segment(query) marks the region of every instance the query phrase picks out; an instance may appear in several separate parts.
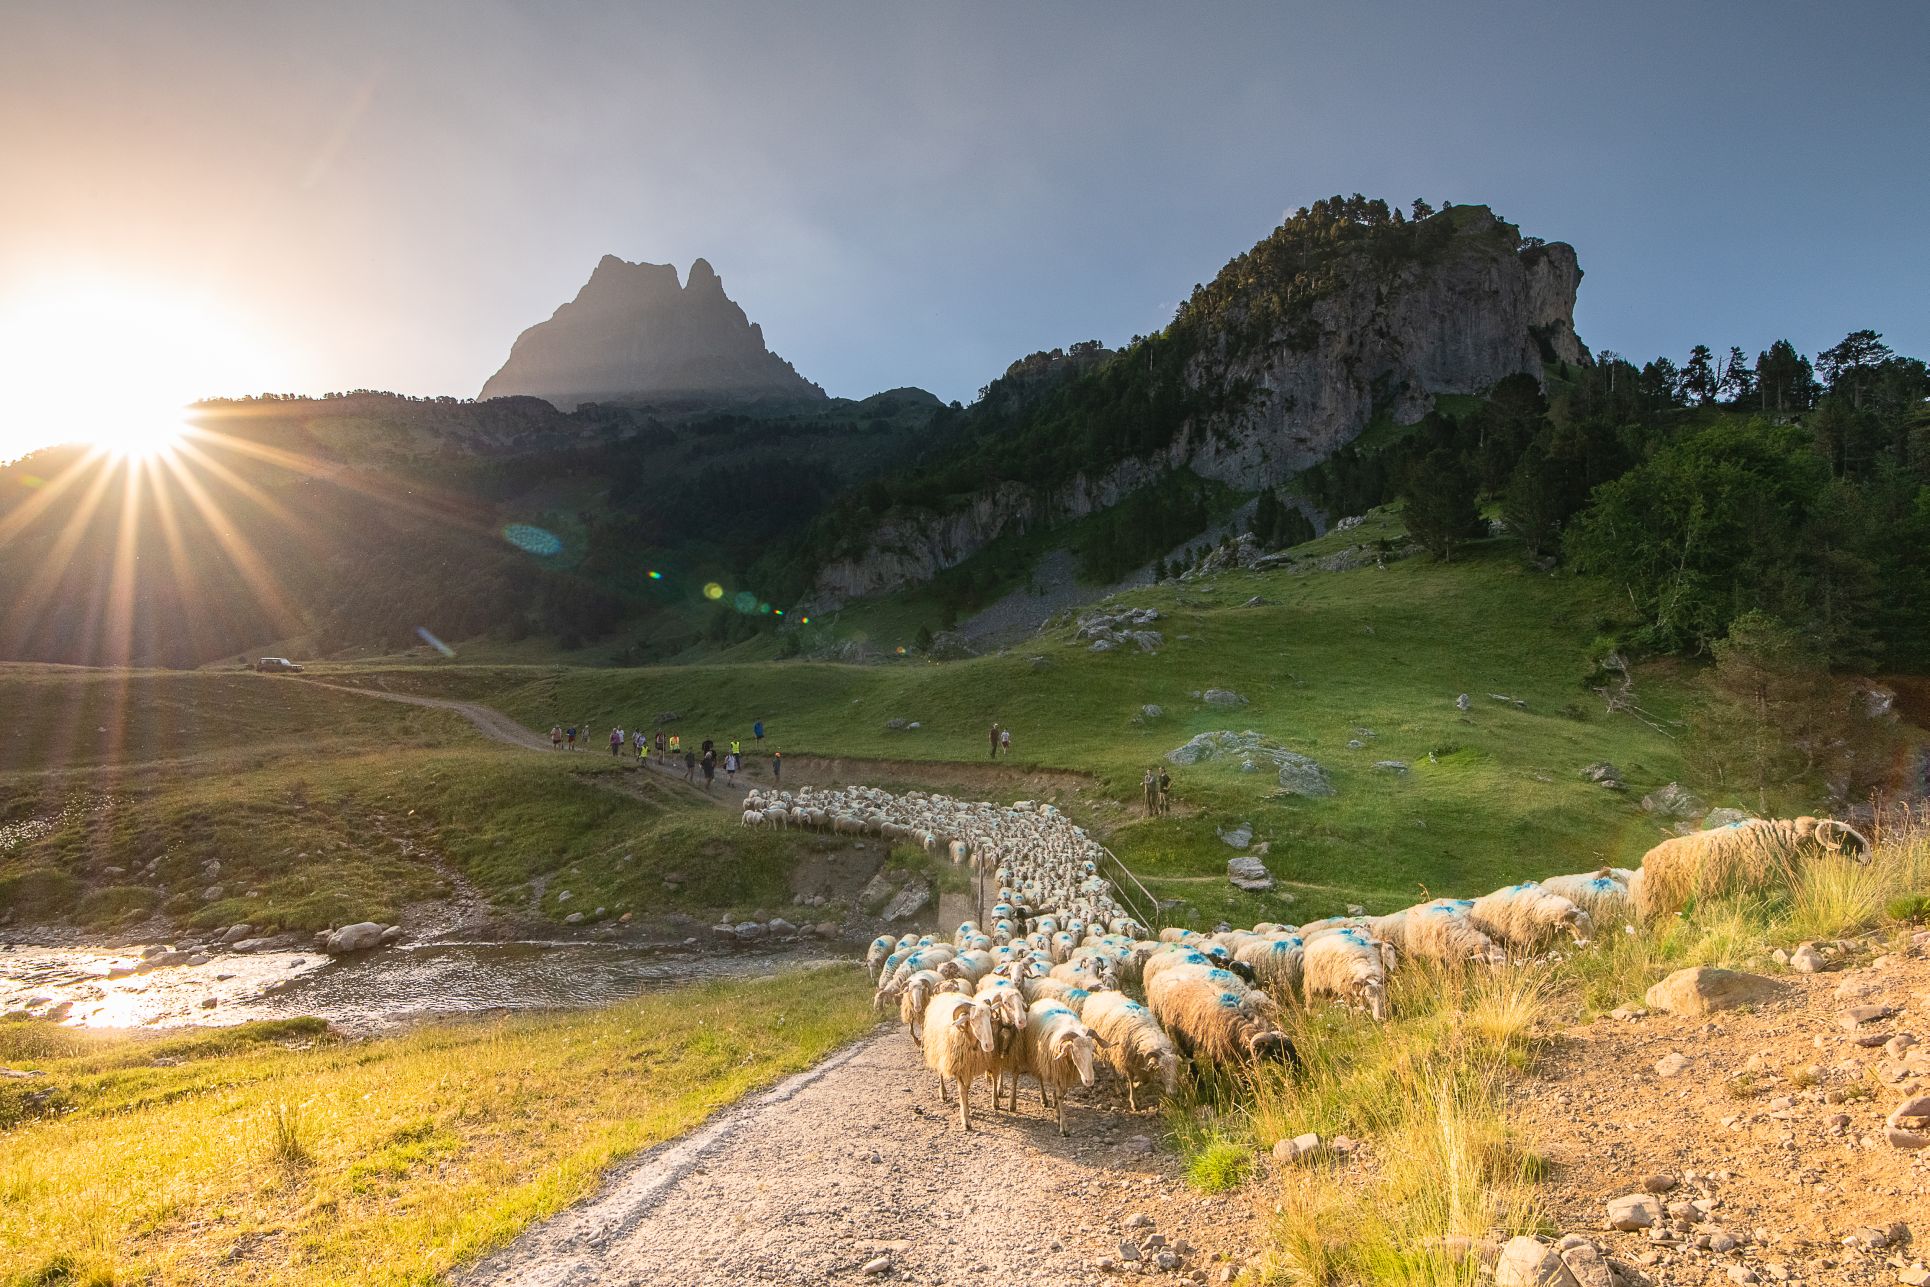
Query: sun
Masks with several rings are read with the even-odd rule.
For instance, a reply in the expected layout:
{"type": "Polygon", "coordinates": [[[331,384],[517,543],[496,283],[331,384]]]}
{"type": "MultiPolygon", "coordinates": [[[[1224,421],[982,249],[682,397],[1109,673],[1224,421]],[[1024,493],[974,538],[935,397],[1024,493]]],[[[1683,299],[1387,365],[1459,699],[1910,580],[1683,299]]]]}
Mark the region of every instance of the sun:
{"type": "Polygon", "coordinates": [[[188,292],[85,275],[51,279],[0,299],[0,352],[12,359],[7,390],[0,399],[0,462],[55,443],[83,443],[119,460],[145,461],[172,454],[189,432],[184,408],[203,396],[279,387],[258,343],[188,292]]]}

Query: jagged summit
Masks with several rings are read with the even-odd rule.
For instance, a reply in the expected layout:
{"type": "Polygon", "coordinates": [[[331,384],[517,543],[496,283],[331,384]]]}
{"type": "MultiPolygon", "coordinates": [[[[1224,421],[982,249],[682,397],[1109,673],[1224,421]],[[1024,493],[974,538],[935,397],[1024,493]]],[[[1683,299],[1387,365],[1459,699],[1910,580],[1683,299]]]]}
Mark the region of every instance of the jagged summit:
{"type": "Polygon", "coordinates": [[[762,331],[725,292],[721,279],[708,261],[698,257],[681,285],[674,265],[630,262],[605,254],[575,298],[518,337],[505,364],[481,389],[483,399],[523,394],[543,398],[567,411],[582,403],[671,398],[824,398],[823,391],[766,348],[762,331]]]}

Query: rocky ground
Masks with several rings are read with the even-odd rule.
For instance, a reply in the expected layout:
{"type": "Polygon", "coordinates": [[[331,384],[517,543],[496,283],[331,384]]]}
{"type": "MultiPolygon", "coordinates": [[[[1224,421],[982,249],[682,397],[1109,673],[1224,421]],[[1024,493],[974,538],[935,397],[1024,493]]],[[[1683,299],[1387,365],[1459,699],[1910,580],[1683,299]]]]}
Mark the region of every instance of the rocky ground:
{"type": "Polygon", "coordinates": [[[1154,1148],[1162,1121],[1147,1110],[1133,1116],[1102,1087],[1069,1100],[1069,1137],[1061,1139],[1033,1089],[1022,1095],[1019,1115],[991,1113],[978,1102],[971,1134],[962,1133],[904,1032],[894,1027],[724,1114],[693,1136],[650,1152],[613,1176],[599,1196],[534,1229],[464,1277],[472,1287],[561,1287],[578,1284],[788,1284],[879,1280],[937,1284],[1087,1284],[1143,1268],[1163,1281],[1225,1282],[1258,1251],[1253,1206],[1241,1196],[1201,1196],[1184,1187],[1173,1154],[1154,1148]]]}
{"type": "Polygon", "coordinates": [[[1564,1031],[1515,1092],[1511,1116],[1554,1167],[1545,1197],[1561,1230],[1583,1232],[1658,1283],[1922,1284],[1930,1281],[1930,1150],[1902,1150],[1886,1142],[1885,1117],[1908,1097],[1930,1089],[1930,936],[1919,935],[1919,944],[1894,953],[1825,950],[1821,972],[1779,974],[1776,995],[1752,1007],[1692,1017],[1631,1008],[1564,1031]],[[1652,1226],[1621,1231],[1608,1227],[1611,1200],[1652,1193],[1652,1226]]]}

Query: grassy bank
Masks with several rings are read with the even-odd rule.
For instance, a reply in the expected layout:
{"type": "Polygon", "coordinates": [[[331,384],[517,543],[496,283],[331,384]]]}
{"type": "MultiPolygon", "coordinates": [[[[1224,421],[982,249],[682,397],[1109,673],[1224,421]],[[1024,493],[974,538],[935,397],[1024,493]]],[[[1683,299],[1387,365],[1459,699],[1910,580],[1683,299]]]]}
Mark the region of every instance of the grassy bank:
{"type": "Polygon", "coordinates": [[[256,1025],[204,1035],[167,1038],[75,1032],[38,1024],[0,1023],[0,1065],[39,1070],[41,1077],[0,1084],[0,1186],[0,1283],[422,1283],[503,1243],[523,1227],[593,1190],[602,1169],[630,1152],[681,1133],[750,1089],[807,1066],[873,1024],[863,974],[833,969],[668,991],[596,1011],[441,1025],[368,1041],[336,1042],[311,1021],[256,1025]]]}
{"type": "MultiPolygon", "coordinates": [[[[1358,901],[1379,909],[1411,902],[1422,890],[1484,891],[1519,878],[1635,860],[1663,831],[1637,804],[1644,792],[1683,775],[1676,741],[1628,715],[1611,715],[1585,685],[1618,618],[1593,584],[1528,569],[1508,541],[1479,543],[1453,565],[1413,559],[1340,573],[1232,572],[1197,585],[1165,584],[1121,596],[1119,603],[1158,609],[1165,642],[1156,655],[1129,649],[1097,654],[1060,629],[1003,654],[938,665],[769,662],[633,669],[395,666],[331,672],[330,680],[485,700],[535,728],[568,721],[629,726],[673,711],[686,738],[747,736],[754,719],[766,722],[770,745],[796,753],[919,761],[983,761],[986,727],[995,719],[1014,730],[1015,764],[1090,772],[1108,804],[1078,801],[1084,820],[1108,828],[1113,846],[1187,922],[1310,918],[1358,901]],[[1177,810],[1156,822],[1133,818],[1142,772],[1197,732],[1252,729],[1320,762],[1335,788],[1331,797],[1284,796],[1268,769],[1244,774],[1235,760],[1175,769],[1177,810]],[[1272,846],[1268,862],[1296,905],[1229,889],[1218,830],[1246,821],[1272,846]],[[1630,788],[1615,794],[1581,780],[1580,769],[1599,759],[1614,762],[1630,788]],[[1218,687],[1240,693],[1246,704],[1215,707],[1193,695],[1218,687]],[[920,722],[916,732],[887,729],[892,719],[920,722]]],[[[1679,711],[1689,685],[1671,666],[1637,677],[1642,705],[1667,719],[1679,711]]],[[[1351,533],[1311,544],[1310,554],[1361,537],[1351,533]]]]}
{"type": "Polygon", "coordinates": [[[1410,1287],[1479,1282],[1476,1264],[1449,1253],[1457,1238],[1496,1238],[1551,1229],[1536,1193],[1546,1165],[1509,1121],[1506,1092],[1564,1026],[1621,1004],[1638,1003],[1649,986],[1676,968],[1711,965],[1777,974],[1773,951],[1806,941],[1863,937],[1870,953],[1930,920],[1930,826],[1921,820],[1891,829],[1866,865],[1835,857],[1805,865],[1787,884],[1699,908],[1630,933],[1613,933],[1558,962],[1493,971],[1402,968],[1389,991],[1393,1017],[1381,1025],[1341,1010],[1288,1008],[1286,1020],[1305,1064],[1297,1073],[1267,1068],[1251,1083],[1207,1085],[1169,1111],[1169,1125],[1196,1187],[1213,1192],[1263,1173],[1263,1157],[1277,1141],[1316,1131],[1326,1143],[1342,1135],[1365,1143],[1360,1155],[1343,1161],[1330,1152],[1269,1179],[1272,1216],[1266,1265],[1272,1280],[1304,1287],[1356,1284],[1410,1287]]]}

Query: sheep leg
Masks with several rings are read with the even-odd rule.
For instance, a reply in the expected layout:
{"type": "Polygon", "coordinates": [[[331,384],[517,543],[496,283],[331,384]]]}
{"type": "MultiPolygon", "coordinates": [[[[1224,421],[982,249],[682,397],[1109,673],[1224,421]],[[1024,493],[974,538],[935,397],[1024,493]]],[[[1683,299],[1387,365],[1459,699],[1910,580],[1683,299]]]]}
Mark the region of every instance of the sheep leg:
{"type": "Polygon", "coordinates": [[[1137,1113],[1135,1092],[1136,1084],[1134,1077],[1129,1076],[1125,1078],[1128,1092],[1129,1112],[1137,1113]]]}
{"type": "Polygon", "coordinates": [[[1058,1132],[1061,1137],[1066,1137],[1068,1133],[1066,1122],[1066,1102],[1065,1088],[1060,1086],[1056,1101],[1058,1124],[1058,1132]]]}
{"type": "Polygon", "coordinates": [[[968,1133],[971,1129],[969,1104],[970,1082],[961,1078],[959,1084],[959,1103],[962,1129],[968,1133]]]}
{"type": "Polygon", "coordinates": [[[947,1091],[946,1076],[941,1073],[938,1076],[938,1083],[941,1099],[941,1104],[948,1104],[950,1101],[947,1091]]]}

